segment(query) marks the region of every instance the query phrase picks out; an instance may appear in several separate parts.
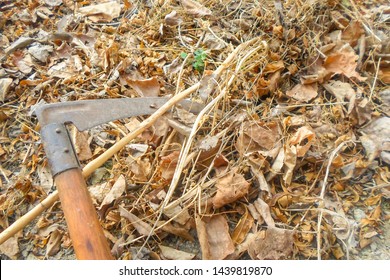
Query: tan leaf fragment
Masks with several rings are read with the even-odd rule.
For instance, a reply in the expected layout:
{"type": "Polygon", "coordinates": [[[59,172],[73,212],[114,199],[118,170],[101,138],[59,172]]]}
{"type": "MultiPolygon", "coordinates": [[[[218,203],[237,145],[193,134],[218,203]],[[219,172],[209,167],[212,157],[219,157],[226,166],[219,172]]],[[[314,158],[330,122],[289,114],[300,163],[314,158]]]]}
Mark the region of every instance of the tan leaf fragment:
{"type": "Polygon", "coordinates": [[[212,201],[213,205],[215,209],[219,208],[229,203],[237,201],[240,198],[244,196],[248,193],[250,185],[241,174],[238,173],[234,170],[228,173],[228,174],[217,180],[216,184],[217,192],[212,201]]]}
{"type": "Polygon", "coordinates": [[[285,145],[285,149],[284,166],[284,172],[283,179],[286,185],[290,185],[292,181],[293,173],[294,169],[296,165],[297,157],[297,149],[295,146],[291,146],[285,145]]]}
{"type": "Polygon", "coordinates": [[[72,137],[72,142],[73,140],[75,150],[80,161],[84,161],[89,159],[92,157],[92,153],[88,139],[89,137],[88,132],[85,131],[83,132],[78,131],[76,127],[72,127],[71,133],[72,137]]]}
{"type": "Polygon", "coordinates": [[[126,186],[126,184],[125,177],[122,175],[120,175],[108,193],[104,198],[99,208],[100,209],[101,209],[105,206],[110,204],[115,200],[120,197],[125,190],[126,186]]]}
{"type": "Polygon", "coordinates": [[[61,247],[61,241],[63,234],[61,230],[55,229],[50,235],[46,248],[46,256],[52,256],[56,254],[60,251],[61,247]]]}
{"type": "Polygon", "coordinates": [[[375,120],[361,130],[363,134],[360,139],[370,162],[379,156],[386,161],[390,152],[388,148],[390,140],[390,117],[382,117],[375,120]]]}
{"type": "Polygon", "coordinates": [[[186,252],[169,247],[161,245],[159,245],[159,247],[161,251],[162,256],[166,259],[173,260],[189,260],[193,259],[196,255],[196,254],[186,252]]]}
{"type": "Polygon", "coordinates": [[[0,101],[3,102],[5,101],[7,93],[8,93],[10,85],[12,84],[13,80],[14,79],[8,78],[2,78],[4,79],[0,79],[0,101]]]}
{"type": "Polygon", "coordinates": [[[165,180],[170,181],[173,177],[178,161],[179,155],[180,155],[180,151],[174,151],[168,155],[161,158],[160,165],[161,175],[165,180]]]}
{"type": "Polygon", "coordinates": [[[266,229],[265,234],[262,231],[258,232],[256,237],[249,247],[248,252],[251,258],[255,260],[275,260],[288,259],[292,255],[293,251],[293,232],[290,230],[281,229],[274,227],[266,229]]]}
{"type": "Polygon", "coordinates": [[[202,253],[202,259],[219,260],[226,258],[230,254],[234,252],[234,245],[229,233],[229,227],[227,223],[226,217],[223,215],[216,215],[207,220],[203,220],[198,217],[196,222],[197,228],[198,237],[200,242],[202,253]]]}
{"type": "Polygon", "coordinates": [[[89,18],[91,21],[96,22],[109,22],[113,20],[115,18],[119,17],[121,11],[121,7],[119,2],[115,1],[112,1],[108,2],[99,4],[86,6],[78,9],[78,12],[83,15],[89,18]]]}
{"type": "Polygon", "coordinates": [[[158,97],[160,93],[160,85],[156,77],[151,77],[153,78],[146,79],[142,79],[134,80],[128,79],[127,81],[128,85],[132,87],[141,97],[158,97]]]}
{"type": "Polygon", "coordinates": [[[178,15],[176,11],[172,11],[172,12],[166,15],[164,19],[165,20],[165,24],[169,26],[173,26],[178,25],[184,20],[179,16],[178,15]]]}
{"type": "Polygon", "coordinates": [[[274,150],[277,149],[277,153],[280,145],[279,141],[281,136],[280,130],[278,124],[275,122],[244,122],[238,138],[236,143],[236,147],[240,154],[245,154],[254,152],[259,151],[262,155],[267,156],[274,156],[274,150]]]}
{"type": "Polygon", "coordinates": [[[268,226],[269,227],[275,227],[275,223],[273,218],[272,217],[269,205],[264,201],[260,198],[258,198],[253,204],[255,208],[264,220],[268,226]]]}
{"type": "Polygon", "coordinates": [[[248,210],[249,209],[245,207],[245,212],[237,224],[232,234],[232,241],[236,244],[240,244],[245,240],[248,235],[248,234],[254,223],[254,220],[252,216],[248,210]]]}
{"type": "Polygon", "coordinates": [[[16,259],[16,256],[19,252],[18,240],[17,237],[10,237],[10,238],[0,245],[0,252],[5,255],[9,257],[11,259],[16,259]]]}
{"type": "Polygon", "coordinates": [[[207,16],[212,14],[211,10],[210,10],[199,3],[195,1],[189,0],[182,0],[180,1],[186,13],[195,17],[200,17],[207,16]]]}
{"type": "Polygon", "coordinates": [[[323,66],[330,73],[337,74],[341,74],[349,78],[355,78],[359,81],[363,81],[367,78],[362,77],[356,72],[357,62],[359,56],[355,54],[355,52],[352,47],[348,43],[338,50],[330,54],[325,60],[323,66]]]}
{"type": "Polygon", "coordinates": [[[120,216],[125,218],[129,220],[134,227],[141,235],[146,236],[153,233],[152,228],[149,224],[145,222],[140,219],[135,215],[131,213],[121,206],[119,206],[119,208],[120,216]]]}
{"type": "Polygon", "coordinates": [[[306,102],[307,102],[318,96],[318,88],[317,83],[313,83],[309,84],[298,84],[291,89],[286,92],[286,95],[295,99],[299,101],[306,102]]]}
{"type": "Polygon", "coordinates": [[[289,144],[294,145],[296,145],[296,153],[298,157],[302,157],[305,155],[312,145],[316,138],[316,136],[314,132],[311,128],[307,126],[302,126],[304,127],[300,127],[289,141],[289,144]],[[303,145],[301,144],[304,143],[303,145]]]}

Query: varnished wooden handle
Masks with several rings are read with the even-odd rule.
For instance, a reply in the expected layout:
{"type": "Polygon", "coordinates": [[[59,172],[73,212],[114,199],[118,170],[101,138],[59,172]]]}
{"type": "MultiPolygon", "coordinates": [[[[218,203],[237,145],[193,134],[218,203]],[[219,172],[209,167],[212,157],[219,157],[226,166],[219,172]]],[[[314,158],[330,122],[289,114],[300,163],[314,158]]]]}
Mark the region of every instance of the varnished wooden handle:
{"type": "Polygon", "coordinates": [[[113,259],[106,239],[100,224],[83,176],[81,170],[77,168],[78,169],[70,169],[55,176],[55,180],[68,228],[73,244],[77,259],[96,260],[102,260],[113,259]]]}

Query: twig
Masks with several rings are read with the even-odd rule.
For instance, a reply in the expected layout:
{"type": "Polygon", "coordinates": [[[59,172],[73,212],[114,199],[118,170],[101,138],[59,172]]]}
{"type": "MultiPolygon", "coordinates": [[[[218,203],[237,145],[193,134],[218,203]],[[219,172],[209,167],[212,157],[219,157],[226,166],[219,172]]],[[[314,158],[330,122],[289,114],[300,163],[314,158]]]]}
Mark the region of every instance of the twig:
{"type": "Polygon", "coordinates": [[[321,261],[321,226],[324,209],[323,202],[325,194],[326,188],[327,183],[330,170],[330,167],[334,159],[337,154],[345,144],[346,144],[352,141],[347,141],[340,143],[335,150],[331,153],[327,167],[321,190],[320,197],[320,198],[322,202],[320,206],[320,212],[318,217],[317,228],[317,259],[321,261]]]}

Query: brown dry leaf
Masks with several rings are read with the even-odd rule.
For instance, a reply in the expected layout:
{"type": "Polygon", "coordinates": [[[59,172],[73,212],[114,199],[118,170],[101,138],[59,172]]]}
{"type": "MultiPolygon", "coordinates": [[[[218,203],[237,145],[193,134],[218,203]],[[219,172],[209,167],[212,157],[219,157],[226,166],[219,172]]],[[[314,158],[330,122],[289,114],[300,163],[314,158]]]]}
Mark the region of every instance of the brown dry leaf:
{"type": "Polygon", "coordinates": [[[73,144],[74,142],[74,147],[77,154],[79,160],[82,161],[89,160],[92,156],[92,151],[91,151],[88,139],[89,137],[88,132],[85,131],[83,132],[78,131],[76,127],[72,127],[71,131],[72,139],[73,144]]]}
{"type": "Polygon", "coordinates": [[[275,223],[273,218],[272,217],[269,205],[259,197],[253,204],[255,208],[259,214],[261,216],[268,226],[269,227],[275,227],[275,223]]]}
{"type": "Polygon", "coordinates": [[[127,80],[128,85],[129,85],[142,97],[158,97],[160,93],[160,85],[156,77],[151,77],[153,78],[145,79],[131,80],[127,80]]]}
{"type": "Polygon", "coordinates": [[[115,1],[112,1],[108,2],[99,4],[86,6],[78,9],[78,12],[83,15],[89,18],[91,21],[96,22],[110,22],[115,18],[119,17],[121,11],[121,7],[119,2],[115,1]]]}
{"type": "Polygon", "coordinates": [[[46,256],[52,256],[56,254],[60,251],[61,247],[61,241],[63,234],[61,230],[55,229],[50,235],[46,248],[46,256]]]}
{"type": "Polygon", "coordinates": [[[237,149],[241,155],[258,151],[265,156],[275,156],[273,150],[277,149],[276,153],[277,153],[280,145],[279,141],[281,136],[279,125],[275,122],[244,122],[238,138],[236,144],[237,149]]]}
{"type": "Polygon", "coordinates": [[[350,100],[355,97],[356,93],[355,91],[350,84],[351,83],[347,83],[337,80],[332,80],[328,82],[323,84],[324,88],[329,92],[335,96],[338,102],[343,102],[345,99],[350,100]]]}
{"type": "Polygon", "coordinates": [[[380,69],[378,73],[378,76],[381,81],[386,84],[390,84],[390,67],[380,67],[380,69]]]}
{"type": "Polygon", "coordinates": [[[284,172],[283,179],[286,185],[290,185],[292,181],[294,169],[296,165],[297,157],[297,150],[296,146],[293,146],[285,145],[284,158],[284,172]]]}
{"type": "Polygon", "coordinates": [[[146,236],[153,233],[152,228],[149,224],[145,222],[140,219],[135,215],[131,213],[121,206],[117,207],[119,208],[120,216],[125,218],[129,220],[134,227],[141,235],[146,236]]]}
{"type": "Polygon", "coordinates": [[[303,157],[307,152],[310,148],[316,139],[316,136],[313,130],[308,126],[302,126],[304,127],[300,127],[289,141],[290,146],[291,145],[296,145],[296,153],[298,157],[303,157]],[[301,144],[304,143],[303,145],[301,144]]]}
{"type": "Polygon", "coordinates": [[[359,81],[363,81],[367,79],[360,76],[356,71],[358,57],[355,53],[352,47],[348,43],[338,50],[330,54],[325,60],[323,65],[329,73],[338,74],[342,74],[349,78],[355,78],[359,81]]]}
{"type": "Polygon", "coordinates": [[[254,92],[256,97],[261,97],[269,93],[270,89],[271,82],[262,77],[260,77],[257,81],[256,83],[254,92]]]}
{"type": "Polygon", "coordinates": [[[212,201],[213,205],[215,209],[219,208],[229,203],[235,202],[240,198],[244,196],[248,193],[250,185],[241,174],[237,173],[236,170],[233,170],[221,178],[218,179],[216,183],[217,192],[212,201]]]}
{"type": "Polygon", "coordinates": [[[390,117],[382,117],[375,120],[361,130],[363,134],[360,138],[360,140],[366,152],[369,161],[373,161],[376,157],[380,156],[386,160],[386,155],[388,152],[384,149],[386,149],[386,145],[390,140],[390,117]]]}
{"type": "Polygon", "coordinates": [[[13,79],[9,78],[3,78],[1,79],[0,80],[0,101],[3,102],[6,100],[6,97],[9,90],[9,88],[13,81],[13,79]]]}
{"type": "Polygon", "coordinates": [[[126,181],[124,176],[122,175],[120,175],[108,193],[104,198],[99,208],[100,209],[110,204],[115,200],[120,197],[125,190],[126,188],[126,181]]]}
{"type": "Polygon", "coordinates": [[[160,164],[159,168],[160,168],[162,178],[168,181],[170,181],[173,177],[178,161],[179,155],[180,155],[180,151],[174,151],[168,155],[161,158],[160,164]]]}
{"type": "Polygon", "coordinates": [[[11,259],[16,259],[16,255],[19,253],[18,238],[16,237],[10,237],[10,238],[0,245],[0,252],[5,255],[11,259]]]}
{"type": "Polygon", "coordinates": [[[165,19],[165,24],[168,26],[175,26],[180,24],[183,20],[180,16],[179,17],[176,11],[173,11],[171,12],[165,16],[164,21],[165,19]]]}
{"type": "Polygon", "coordinates": [[[270,73],[274,73],[280,70],[284,69],[284,62],[281,60],[278,61],[269,63],[264,67],[263,73],[265,74],[270,73]]]}
{"type": "Polygon", "coordinates": [[[362,23],[359,21],[354,21],[356,20],[349,22],[349,24],[346,28],[342,33],[341,36],[341,40],[348,42],[352,47],[356,46],[358,40],[361,36],[361,35],[365,34],[365,32],[362,23]]]}
{"type": "Polygon", "coordinates": [[[226,217],[223,215],[217,215],[208,219],[204,219],[204,221],[198,217],[196,222],[198,237],[200,242],[202,253],[202,259],[217,260],[225,259],[229,255],[234,252],[234,245],[229,233],[229,228],[226,217]]]}
{"type": "Polygon", "coordinates": [[[232,234],[232,241],[236,244],[240,244],[245,240],[248,235],[248,234],[254,223],[254,220],[252,216],[249,212],[247,207],[245,207],[245,212],[237,224],[232,234]]]}
{"type": "Polygon", "coordinates": [[[93,200],[95,204],[101,203],[110,190],[110,188],[108,182],[104,182],[104,183],[94,185],[94,186],[89,187],[89,189],[88,189],[92,199],[93,200]]]}
{"type": "Polygon", "coordinates": [[[288,259],[292,255],[293,251],[293,247],[294,241],[293,236],[293,232],[290,230],[281,229],[273,227],[274,228],[268,228],[265,232],[265,236],[262,231],[258,232],[256,237],[252,243],[249,247],[248,252],[251,258],[255,260],[273,260],[288,259]]]}
{"type": "Polygon", "coordinates": [[[175,226],[170,223],[166,224],[167,223],[163,222],[164,226],[163,224],[162,230],[169,233],[173,234],[182,238],[186,240],[194,242],[194,238],[193,237],[187,229],[183,227],[179,227],[175,226]]]}
{"type": "Polygon", "coordinates": [[[286,92],[286,95],[295,99],[299,101],[306,102],[307,102],[318,96],[318,88],[317,83],[312,83],[308,84],[298,84],[291,89],[286,92]]]}
{"type": "Polygon", "coordinates": [[[164,214],[173,219],[173,220],[181,225],[183,225],[187,223],[190,218],[190,216],[187,208],[183,208],[182,206],[178,205],[177,206],[172,208],[166,209],[164,210],[164,214]]]}
{"type": "Polygon", "coordinates": [[[38,168],[37,170],[40,182],[40,185],[46,193],[47,194],[49,194],[54,184],[53,183],[53,177],[48,167],[38,166],[38,168]]]}
{"type": "Polygon", "coordinates": [[[148,181],[152,168],[149,158],[145,158],[141,159],[133,160],[133,158],[128,158],[130,159],[126,160],[127,164],[128,164],[129,168],[133,174],[132,179],[138,182],[144,182],[148,181]]]}
{"type": "Polygon", "coordinates": [[[208,243],[208,238],[206,226],[206,222],[202,220],[202,219],[198,214],[195,218],[196,229],[199,243],[202,253],[202,259],[204,260],[208,260],[212,259],[211,251],[209,241],[208,243]]]}
{"type": "Polygon", "coordinates": [[[161,245],[159,245],[159,247],[161,251],[162,256],[166,259],[173,260],[189,260],[193,259],[196,255],[196,254],[186,252],[169,247],[161,245]]]}
{"type": "Polygon", "coordinates": [[[212,13],[210,10],[199,3],[195,1],[189,0],[182,0],[180,1],[186,13],[195,17],[201,17],[211,15],[212,13]]]}

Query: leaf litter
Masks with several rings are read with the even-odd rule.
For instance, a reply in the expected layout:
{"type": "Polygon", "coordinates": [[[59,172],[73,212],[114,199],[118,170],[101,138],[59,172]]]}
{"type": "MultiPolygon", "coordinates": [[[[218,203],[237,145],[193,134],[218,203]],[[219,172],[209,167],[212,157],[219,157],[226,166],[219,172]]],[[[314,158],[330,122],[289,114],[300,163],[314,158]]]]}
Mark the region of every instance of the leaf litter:
{"type": "MultiPolygon", "coordinates": [[[[34,0],[17,3],[10,1],[0,7],[0,127],[0,227],[2,232],[47,197],[54,189],[39,134],[39,125],[30,112],[36,104],[107,98],[130,98],[142,96],[174,96],[198,83],[198,90],[192,91],[190,98],[207,106],[201,117],[176,107],[130,143],[91,175],[87,182],[102,225],[116,259],[388,259],[390,178],[389,89],[389,43],[388,15],[387,3],[379,0],[364,4],[353,1],[263,1],[259,6],[250,1],[205,1],[201,0],[165,1],[62,1],[34,0]]],[[[74,255],[59,203],[53,203],[39,218],[0,246],[1,258],[22,259],[72,259],[74,255]]],[[[71,135],[82,166],[88,163],[141,124],[145,116],[108,123],[83,133],[72,130],[71,135]]]]}

